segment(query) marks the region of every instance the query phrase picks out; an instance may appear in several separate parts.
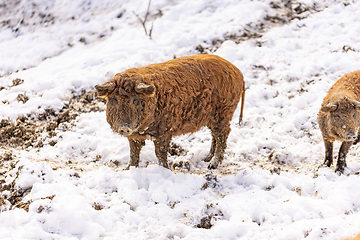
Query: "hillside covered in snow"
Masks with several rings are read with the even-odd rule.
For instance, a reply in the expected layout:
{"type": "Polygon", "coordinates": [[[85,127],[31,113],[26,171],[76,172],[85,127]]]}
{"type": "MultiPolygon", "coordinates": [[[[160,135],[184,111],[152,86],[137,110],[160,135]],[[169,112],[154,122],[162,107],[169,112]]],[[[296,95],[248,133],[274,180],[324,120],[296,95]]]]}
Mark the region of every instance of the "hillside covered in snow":
{"type": "MultiPolygon", "coordinates": [[[[317,115],[322,101],[331,86],[344,74],[360,69],[360,2],[353,0],[196,0],[131,0],[0,0],[0,239],[343,239],[360,234],[359,145],[352,146],[347,158],[347,167],[343,175],[335,174],[334,169],[323,166],[324,148],[317,120],[317,115]],[[242,71],[246,85],[246,93],[243,125],[236,124],[240,113],[240,105],[233,118],[224,161],[216,170],[208,170],[204,160],[210,148],[211,136],[209,129],[173,138],[169,158],[172,170],[158,166],[152,142],[147,142],[141,153],[140,168],[125,170],[130,156],[127,139],[113,132],[105,119],[105,101],[96,97],[94,86],[105,82],[116,74],[132,67],[138,67],[196,54],[215,54],[228,60],[242,71]]],[[[333,150],[336,155],[339,147],[338,142],[333,150]]]]}

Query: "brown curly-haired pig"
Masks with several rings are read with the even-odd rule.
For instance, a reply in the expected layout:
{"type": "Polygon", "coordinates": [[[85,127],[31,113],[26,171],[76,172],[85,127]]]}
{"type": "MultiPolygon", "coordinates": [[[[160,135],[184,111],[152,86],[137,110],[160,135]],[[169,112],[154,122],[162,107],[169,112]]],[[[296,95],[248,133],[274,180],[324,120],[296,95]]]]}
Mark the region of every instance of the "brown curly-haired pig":
{"type": "Polygon", "coordinates": [[[346,156],[351,146],[359,141],[360,136],[359,132],[360,122],[360,117],[359,113],[360,105],[360,71],[357,71],[347,74],[342,77],[333,85],[324,99],[318,115],[318,120],[325,146],[325,159],[324,164],[330,167],[333,161],[333,142],[337,140],[342,142],[340,148],[335,171],[341,173],[343,173],[346,166],[346,156]]]}
{"type": "Polygon", "coordinates": [[[127,137],[130,145],[130,159],[127,169],[131,166],[139,167],[139,157],[141,148],[145,145],[145,140],[150,139],[154,142],[155,152],[161,166],[169,168],[167,157],[172,137],[187,133],[193,133],[205,126],[211,130],[212,142],[210,152],[203,161],[210,162],[208,169],[215,169],[223,160],[228,136],[230,132],[230,122],[241,97],[241,109],[239,123],[242,119],[245,93],[245,85],[242,73],[234,65],[222,58],[214,55],[197,55],[193,56],[183,57],[162,63],[149,65],[144,67],[129,69],[121,73],[116,74],[114,78],[103,84],[95,86],[99,97],[107,98],[106,111],[106,118],[112,129],[121,135],[127,137]]]}

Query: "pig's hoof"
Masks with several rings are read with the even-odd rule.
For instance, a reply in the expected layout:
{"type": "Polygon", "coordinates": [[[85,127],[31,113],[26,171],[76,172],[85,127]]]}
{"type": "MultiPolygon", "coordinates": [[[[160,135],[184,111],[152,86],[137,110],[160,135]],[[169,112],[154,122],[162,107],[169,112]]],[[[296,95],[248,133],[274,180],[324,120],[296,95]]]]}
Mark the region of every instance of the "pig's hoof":
{"type": "Polygon", "coordinates": [[[211,164],[209,164],[208,167],[209,170],[213,170],[217,168],[215,167],[211,164]]]}
{"type": "Polygon", "coordinates": [[[340,175],[344,173],[345,167],[343,166],[337,166],[335,170],[335,172],[339,174],[340,175]]]}
{"type": "Polygon", "coordinates": [[[328,167],[330,167],[332,163],[330,160],[325,160],[324,162],[324,166],[325,165],[328,167]]]}
{"type": "Polygon", "coordinates": [[[126,168],[124,168],[124,170],[128,170],[132,167],[138,168],[140,166],[136,165],[132,165],[128,164],[126,168]]]}
{"type": "Polygon", "coordinates": [[[209,165],[208,164],[208,169],[211,170],[216,169],[218,167],[219,163],[220,162],[215,161],[211,161],[209,165]]]}

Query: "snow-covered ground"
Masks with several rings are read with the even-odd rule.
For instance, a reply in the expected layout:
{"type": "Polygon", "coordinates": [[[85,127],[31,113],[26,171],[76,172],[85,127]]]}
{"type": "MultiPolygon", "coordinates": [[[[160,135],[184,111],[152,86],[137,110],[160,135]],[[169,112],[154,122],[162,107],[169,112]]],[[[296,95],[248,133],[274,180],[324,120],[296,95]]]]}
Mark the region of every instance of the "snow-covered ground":
{"type": "Polygon", "coordinates": [[[358,145],[352,147],[347,158],[348,166],[343,175],[334,174],[334,169],[322,166],[324,150],[321,134],[317,122],[317,116],[322,100],[333,83],[344,74],[359,69],[360,57],[360,2],[355,0],[306,0],[302,1],[266,0],[196,0],[152,0],[144,28],[138,18],[145,19],[149,1],[137,0],[114,1],[110,0],[0,0],[0,238],[6,239],[342,239],[360,234],[360,197],[358,145]],[[93,97],[94,85],[102,83],[117,73],[126,69],[200,53],[213,53],[230,61],[243,72],[247,88],[243,124],[237,125],[240,109],[235,112],[224,162],[215,170],[210,171],[202,160],[210,149],[211,136],[208,129],[174,138],[170,162],[176,167],[170,171],[157,165],[153,144],[149,141],[141,153],[141,167],[124,170],[129,158],[128,140],[112,132],[105,119],[104,102],[93,97]],[[183,162],[188,162],[191,169],[182,168],[183,162]]]}

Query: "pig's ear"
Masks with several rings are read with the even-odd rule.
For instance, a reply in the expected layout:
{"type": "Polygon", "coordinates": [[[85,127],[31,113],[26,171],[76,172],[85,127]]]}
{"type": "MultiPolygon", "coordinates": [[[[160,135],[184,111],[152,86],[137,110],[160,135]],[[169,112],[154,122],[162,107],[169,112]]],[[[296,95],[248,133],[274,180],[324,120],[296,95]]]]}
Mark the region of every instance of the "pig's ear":
{"type": "Polygon", "coordinates": [[[352,105],[353,104],[355,108],[360,109],[360,102],[355,100],[351,100],[352,105]]]}
{"type": "Polygon", "coordinates": [[[335,111],[337,109],[337,105],[333,103],[330,103],[326,105],[321,108],[321,111],[326,112],[335,111]]]}
{"type": "Polygon", "coordinates": [[[143,94],[149,97],[153,96],[155,93],[155,87],[154,85],[150,85],[142,83],[138,83],[135,87],[135,91],[140,94],[143,94]]]}
{"type": "Polygon", "coordinates": [[[107,82],[101,85],[96,85],[95,87],[97,94],[98,97],[104,98],[108,96],[111,92],[113,92],[116,86],[117,85],[113,82],[107,82]]]}

